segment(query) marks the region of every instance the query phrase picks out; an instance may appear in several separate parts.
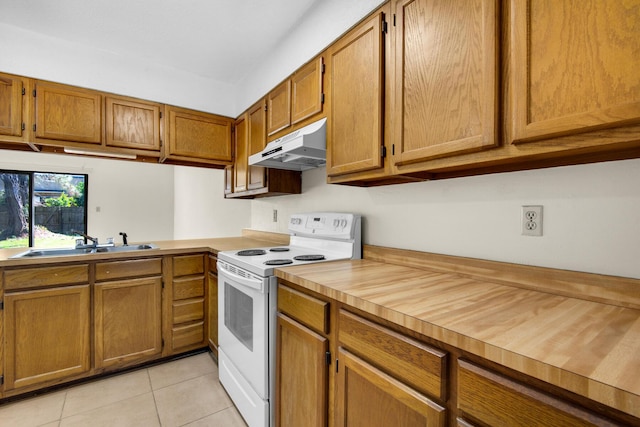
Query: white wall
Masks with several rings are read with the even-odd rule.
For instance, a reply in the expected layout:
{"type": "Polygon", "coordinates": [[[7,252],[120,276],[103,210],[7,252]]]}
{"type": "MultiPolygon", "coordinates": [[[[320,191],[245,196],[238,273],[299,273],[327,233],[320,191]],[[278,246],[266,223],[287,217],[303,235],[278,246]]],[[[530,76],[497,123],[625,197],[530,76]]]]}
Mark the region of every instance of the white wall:
{"type": "Polygon", "coordinates": [[[229,116],[236,117],[235,90],[233,86],[179,70],[142,61],[135,57],[119,55],[105,51],[89,49],[80,43],[73,43],[19,28],[15,26],[0,23],[0,71],[135,97],[158,102],[229,116]]]}
{"type": "Polygon", "coordinates": [[[251,201],[245,200],[224,199],[224,170],[177,166],[174,172],[175,191],[174,204],[175,215],[174,234],[174,239],[183,239],[239,236],[242,228],[248,228],[251,220],[251,201]]]}
{"type": "Polygon", "coordinates": [[[294,212],[332,210],[361,213],[364,218],[364,242],[369,244],[571,270],[640,278],[640,159],[587,165],[573,166],[371,188],[352,187],[326,184],[324,167],[303,172],[303,194],[252,201],[252,228],[286,233],[286,219],[294,212]],[[521,205],[539,204],[544,206],[544,236],[537,237],[521,236],[521,205]],[[272,223],[272,209],[278,209],[278,223],[272,223]]]}
{"type": "Polygon", "coordinates": [[[173,239],[174,213],[174,167],[172,166],[64,155],[0,150],[0,169],[21,170],[32,170],[44,172],[77,173],[88,174],[88,234],[98,238],[104,242],[107,237],[113,237],[120,243],[119,232],[126,232],[131,242],[137,242],[173,239]]]}

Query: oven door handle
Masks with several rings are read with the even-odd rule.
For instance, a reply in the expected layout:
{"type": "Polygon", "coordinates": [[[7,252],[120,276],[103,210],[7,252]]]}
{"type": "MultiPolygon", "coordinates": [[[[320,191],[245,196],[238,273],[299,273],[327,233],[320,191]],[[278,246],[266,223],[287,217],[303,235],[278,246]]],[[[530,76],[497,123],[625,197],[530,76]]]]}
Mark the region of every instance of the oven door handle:
{"type": "Polygon", "coordinates": [[[258,291],[262,293],[264,290],[263,283],[263,279],[251,278],[245,277],[237,274],[229,270],[223,265],[218,261],[217,266],[219,273],[223,273],[224,275],[229,277],[239,284],[244,286],[258,291]]]}

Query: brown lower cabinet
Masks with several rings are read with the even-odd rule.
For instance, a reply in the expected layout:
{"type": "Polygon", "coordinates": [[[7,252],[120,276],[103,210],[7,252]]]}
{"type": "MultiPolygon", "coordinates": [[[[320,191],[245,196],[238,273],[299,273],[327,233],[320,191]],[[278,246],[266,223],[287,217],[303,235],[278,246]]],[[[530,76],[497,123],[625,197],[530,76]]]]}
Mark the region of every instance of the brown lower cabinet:
{"type": "Polygon", "coordinates": [[[4,310],[0,311],[0,373],[4,378],[4,384],[0,386],[0,398],[9,397],[76,380],[145,363],[156,359],[206,347],[207,341],[205,335],[211,315],[205,317],[205,252],[184,255],[52,263],[48,265],[0,268],[0,297],[4,304],[4,310]]]}
{"type": "Polygon", "coordinates": [[[348,305],[281,280],[278,289],[278,306],[276,360],[276,426],[447,426],[596,426],[640,425],[640,420],[527,376],[371,315],[363,313],[348,305]]]}
{"type": "Polygon", "coordinates": [[[209,348],[217,357],[218,351],[218,289],[217,258],[211,255],[209,257],[209,266],[207,286],[207,336],[209,348]]]}

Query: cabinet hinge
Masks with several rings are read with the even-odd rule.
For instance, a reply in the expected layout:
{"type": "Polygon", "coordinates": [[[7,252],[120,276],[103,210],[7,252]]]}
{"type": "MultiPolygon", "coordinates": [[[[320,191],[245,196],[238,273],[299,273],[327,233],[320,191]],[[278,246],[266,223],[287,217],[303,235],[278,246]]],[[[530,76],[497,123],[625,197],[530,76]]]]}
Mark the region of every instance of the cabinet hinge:
{"type": "Polygon", "coordinates": [[[33,128],[32,128],[35,133],[36,130],[36,124],[33,124],[33,128]]]}
{"type": "Polygon", "coordinates": [[[2,375],[0,375],[0,385],[3,385],[4,383],[4,376],[2,375]]]}
{"type": "Polygon", "coordinates": [[[161,112],[159,112],[159,118],[162,119],[163,117],[163,113],[161,112]]]}
{"type": "Polygon", "coordinates": [[[4,301],[2,300],[0,300],[0,310],[4,310],[4,301]]]}
{"type": "Polygon", "coordinates": [[[26,88],[23,87],[22,90],[22,95],[24,96],[26,93],[26,88]]]}
{"type": "Polygon", "coordinates": [[[324,74],[325,72],[326,67],[324,63],[323,63],[321,67],[321,73],[324,74]]]}
{"type": "Polygon", "coordinates": [[[384,145],[380,147],[382,148],[381,152],[381,157],[384,158],[386,157],[386,148],[384,145]]]}
{"type": "Polygon", "coordinates": [[[324,104],[325,102],[325,95],[323,92],[321,95],[321,104],[324,104]]]}
{"type": "Polygon", "coordinates": [[[392,144],[392,155],[395,155],[395,144],[392,144]]]}
{"type": "Polygon", "coordinates": [[[165,342],[163,338],[161,340],[161,348],[163,349],[165,345],[165,342]]]}
{"type": "Polygon", "coordinates": [[[388,31],[387,23],[388,22],[384,21],[382,23],[382,33],[386,34],[388,31]]]}
{"type": "Polygon", "coordinates": [[[338,373],[339,369],[339,361],[340,360],[336,359],[336,373],[338,373]]]}
{"type": "Polygon", "coordinates": [[[396,14],[393,14],[393,25],[395,28],[396,24],[396,14]]]}
{"type": "Polygon", "coordinates": [[[23,131],[26,129],[26,126],[24,122],[23,121],[21,128],[22,132],[23,131]]]}
{"type": "Polygon", "coordinates": [[[161,279],[161,284],[163,290],[165,287],[165,280],[163,279],[161,279]]]}
{"type": "Polygon", "coordinates": [[[32,93],[34,98],[35,96],[36,98],[36,90],[34,89],[32,93]]]}
{"type": "Polygon", "coordinates": [[[331,353],[332,352],[328,351],[325,353],[326,363],[328,365],[332,364],[331,363],[331,353]]]}

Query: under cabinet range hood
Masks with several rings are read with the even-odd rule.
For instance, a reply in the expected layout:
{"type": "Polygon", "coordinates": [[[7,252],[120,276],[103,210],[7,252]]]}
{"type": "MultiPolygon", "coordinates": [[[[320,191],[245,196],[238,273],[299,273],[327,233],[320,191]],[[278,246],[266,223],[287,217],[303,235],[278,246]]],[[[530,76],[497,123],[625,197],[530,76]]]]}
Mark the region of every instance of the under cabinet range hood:
{"type": "Polygon", "coordinates": [[[284,169],[302,171],[325,165],[326,163],[326,118],[322,119],[268,143],[263,151],[249,156],[249,165],[263,166],[269,168],[284,169]]]}

